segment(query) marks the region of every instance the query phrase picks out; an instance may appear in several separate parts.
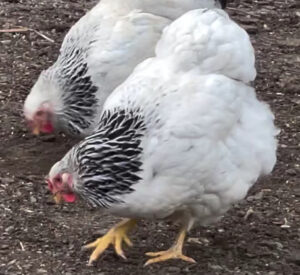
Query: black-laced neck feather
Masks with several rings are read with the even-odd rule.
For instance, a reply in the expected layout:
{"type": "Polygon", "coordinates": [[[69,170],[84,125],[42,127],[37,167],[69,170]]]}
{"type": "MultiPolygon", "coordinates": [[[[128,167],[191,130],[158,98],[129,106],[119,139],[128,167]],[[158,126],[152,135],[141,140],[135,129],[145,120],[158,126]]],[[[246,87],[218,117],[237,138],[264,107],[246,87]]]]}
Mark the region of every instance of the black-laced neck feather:
{"type": "Polygon", "coordinates": [[[60,56],[51,69],[54,73],[57,83],[62,91],[62,99],[64,107],[61,114],[59,114],[60,118],[64,121],[65,127],[69,132],[69,134],[77,136],[83,134],[85,130],[89,129],[94,121],[97,111],[98,106],[97,97],[98,87],[93,84],[90,73],[88,69],[87,61],[88,51],[95,41],[90,41],[83,45],[78,46],[79,43],[74,39],[73,40],[69,38],[68,42],[61,50],[60,56]]]}
{"type": "Polygon", "coordinates": [[[145,126],[143,118],[139,110],[132,111],[124,110],[114,110],[112,111],[105,111],[102,116],[100,124],[97,131],[92,135],[81,142],[76,149],[76,159],[77,173],[79,181],[77,188],[77,192],[83,197],[89,201],[92,205],[106,207],[113,203],[121,202],[119,196],[133,192],[133,185],[140,180],[139,174],[142,165],[141,158],[142,149],[141,145],[141,141],[145,131],[145,126]]]}

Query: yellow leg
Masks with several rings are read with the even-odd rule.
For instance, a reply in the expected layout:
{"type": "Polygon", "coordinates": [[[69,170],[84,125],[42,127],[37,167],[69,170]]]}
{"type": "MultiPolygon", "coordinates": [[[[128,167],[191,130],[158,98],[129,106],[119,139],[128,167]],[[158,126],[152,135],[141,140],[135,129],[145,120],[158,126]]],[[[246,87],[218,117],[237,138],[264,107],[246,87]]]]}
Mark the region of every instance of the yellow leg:
{"type": "Polygon", "coordinates": [[[89,264],[90,265],[99,258],[99,257],[109,246],[111,244],[113,245],[116,253],[117,254],[121,257],[125,259],[126,259],[126,257],[122,249],[122,242],[124,241],[128,246],[132,246],[132,244],[130,240],[127,235],[128,231],[130,231],[136,224],[136,220],[132,219],[128,219],[119,223],[112,228],[103,236],[99,238],[95,241],[91,243],[84,246],[83,248],[86,249],[95,248],[93,252],[90,257],[88,265],[89,264]]]}
{"type": "Polygon", "coordinates": [[[185,238],[187,231],[186,227],[183,227],[180,231],[174,245],[169,249],[165,251],[154,252],[150,252],[146,253],[146,255],[151,257],[155,257],[155,258],[148,260],[145,264],[145,266],[155,263],[165,261],[171,259],[180,259],[188,262],[195,263],[197,262],[193,259],[182,254],[182,250],[185,238]]]}

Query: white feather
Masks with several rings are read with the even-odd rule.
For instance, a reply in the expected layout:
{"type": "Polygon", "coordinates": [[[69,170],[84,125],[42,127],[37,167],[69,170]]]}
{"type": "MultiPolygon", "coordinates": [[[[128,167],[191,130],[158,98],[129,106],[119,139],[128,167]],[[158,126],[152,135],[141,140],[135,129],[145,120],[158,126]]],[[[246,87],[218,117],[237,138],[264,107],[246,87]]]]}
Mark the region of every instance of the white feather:
{"type": "Polygon", "coordinates": [[[104,111],[116,108],[127,109],[138,108],[142,110],[147,128],[142,144],[143,147],[141,181],[133,186],[136,191],[119,197],[126,203],[111,207],[111,211],[116,214],[128,217],[155,218],[164,218],[182,211],[188,216],[202,224],[206,224],[216,221],[227,211],[232,204],[244,198],[259,176],[270,173],[275,164],[277,142],[275,137],[278,132],[274,125],[274,117],[268,106],[257,99],[254,89],[246,83],[255,77],[254,54],[248,35],[221,10],[194,10],[184,15],[166,29],[156,49],[157,56],[140,64],[126,81],[114,91],[105,103],[104,111]]]}
{"type": "MultiPolygon", "coordinates": [[[[26,100],[24,106],[24,111],[25,115],[28,119],[32,119],[34,115],[43,102],[49,101],[53,109],[55,114],[62,114],[65,106],[62,101],[62,95],[66,92],[60,86],[61,79],[67,77],[61,72],[62,60],[75,49],[81,49],[84,53],[84,61],[88,66],[88,70],[87,74],[91,76],[92,81],[98,88],[97,97],[98,101],[96,105],[98,106],[97,114],[101,112],[103,104],[107,96],[120,84],[128,77],[136,65],[145,59],[154,55],[154,48],[165,26],[189,10],[204,7],[210,8],[220,6],[219,1],[209,0],[102,0],[90,11],[84,16],[70,29],[63,42],[57,62],[44,73],[47,77],[40,76],[26,100]]],[[[64,131],[68,132],[68,120],[62,116],[56,118],[56,127],[64,131]]],[[[81,129],[81,136],[89,135],[93,130],[99,116],[96,116],[91,126],[87,129],[81,129]]]]}

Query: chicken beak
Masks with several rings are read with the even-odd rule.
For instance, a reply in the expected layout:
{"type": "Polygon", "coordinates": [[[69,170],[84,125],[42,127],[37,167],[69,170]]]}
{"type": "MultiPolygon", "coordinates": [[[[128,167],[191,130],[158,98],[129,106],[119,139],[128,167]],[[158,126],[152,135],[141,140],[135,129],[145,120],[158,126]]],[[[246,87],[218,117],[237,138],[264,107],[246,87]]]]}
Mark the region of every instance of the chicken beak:
{"type": "Polygon", "coordinates": [[[62,203],[63,199],[62,196],[58,191],[55,195],[54,193],[54,197],[53,197],[56,204],[58,204],[62,203]]]}
{"type": "Polygon", "coordinates": [[[34,126],[32,133],[35,135],[39,135],[40,134],[40,130],[38,126],[34,126]]]}

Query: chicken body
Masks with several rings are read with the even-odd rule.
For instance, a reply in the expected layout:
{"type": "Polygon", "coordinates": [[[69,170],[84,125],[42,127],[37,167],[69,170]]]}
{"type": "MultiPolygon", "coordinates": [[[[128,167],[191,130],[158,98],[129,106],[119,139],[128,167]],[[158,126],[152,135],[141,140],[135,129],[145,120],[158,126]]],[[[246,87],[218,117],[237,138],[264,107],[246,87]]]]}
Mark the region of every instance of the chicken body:
{"type": "Polygon", "coordinates": [[[249,84],[256,76],[254,52],[247,33],[229,18],[224,11],[218,9],[212,10],[202,9],[188,12],[166,28],[156,48],[156,56],[141,63],[124,83],[117,88],[106,101],[98,129],[90,136],[71,149],[63,159],[54,165],[49,174],[50,182],[61,175],[68,175],[70,189],[76,194],[96,206],[105,207],[113,214],[131,219],[177,219],[183,227],[175,246],[170,250],[160,254],[150,252],[149,256],[159,256],[148,263],[176,257],[191,261],[180,253],[185,234],[192,226],[210,224],[217,221],[232,205],[245,197],[249,189],[261,175],[265,175],[271,172],[276,162],[277,130],[274,125],[274,116],[267,105],[257,99],[254,88],[249,84]]]}
{"type": "Polygon", "coordinates": [[[51,67],[42,72],[27,98],[24,105],[24,113],[26,118],[30,123],[35,133],[43,132],[48,133],[56,129],[77,137],[83,137],[91,134],[98,122],[105,100],[110,93],[129,76],[136,65],[145,59],[154,55],[154,48],[164,28],[174,20],[187,11],[192,9],[205,7],[209,8],[221,5],[219,1],[207,0],[102,0],[73,26],[67,34],[61,47],[58,59],[51,67]]]}

